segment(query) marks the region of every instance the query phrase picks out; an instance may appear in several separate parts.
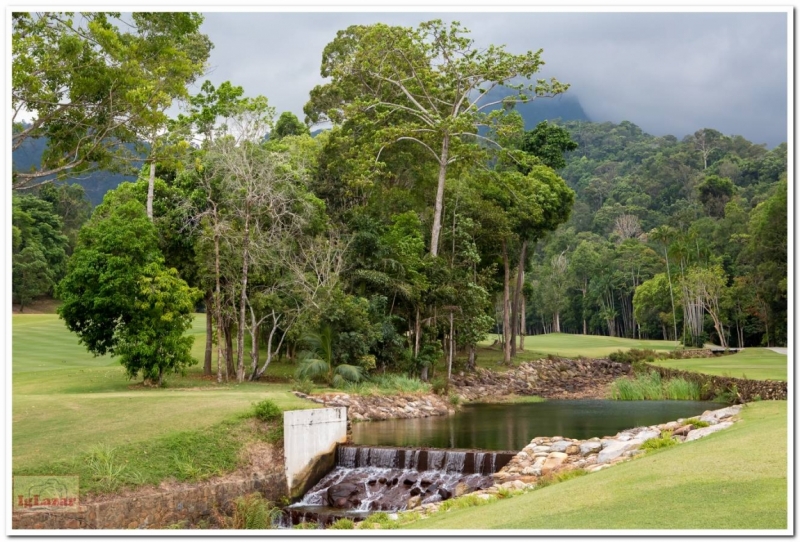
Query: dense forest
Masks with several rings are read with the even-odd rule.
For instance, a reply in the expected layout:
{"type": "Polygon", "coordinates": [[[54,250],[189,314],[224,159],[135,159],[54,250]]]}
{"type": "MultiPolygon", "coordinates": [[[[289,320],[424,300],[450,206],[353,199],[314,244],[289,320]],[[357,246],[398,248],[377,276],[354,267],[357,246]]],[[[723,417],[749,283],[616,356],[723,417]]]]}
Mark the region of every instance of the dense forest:
{"type": "MultiPolygon", "coordinates": [[[[71,140],[41,124],[15,126],[15,149],[37,138],[50,138],[39,168],[15,172],[13,206],[13,295],[21,310],[39,295],[61,298],[60,315],[91,352],[119,354],[131,377],[158,378],[192,363],[184,335],[195,309],[207,313],[206,374],[212,375],[215,349],[217,378],[258,379],[278,356],[297,360],[300,378],[320,378],[335,386],[381,369],[428,378],[431,365],[444,360],[448,375],[457,356],[474,369],[477,344],[493,332],[500,333],[506,363],[523,348],[526,333],[561,332],[669,339],[696,346],[708,341],[727,347],[787,344],[787,145],[771,149],[706,128],[682,140],[645,134],[634,124],[579,121],[527,123],[514,106],[562,95],[569,87],[555,80],[519,85],[540,70],[540,52],[514,56],[499,48],[477,49],[459,26],[432,21],[414,29],[377,25],[352,27],[339,33],[323,52],[321,72],[328,82],[311,90],[304,122],[288,111],[277,117],[265,97],[246,98],[241,86],[205,83],[197,95],[189,95],[185,85],[201,74],[204,57],[193,47],[205,38],[198,32],[200,16],[157,25],[167,41],[180,34],[175,72],[143,71],[141,81],[161,81],[162,101],[113,102],[136,113],[130,126],[117,133],[116,148],[103,137],[71,166],[76,172],[118,162],[118,154],[134,149],[142,164],[137,182],[121,183],[93,210],[79,185],[51,182],[52,175],[67,169],[51,147],[71,140]],[[163,114],[172,99],[186,101],[186,113],[170,120],[163,114]],[[312,136],[309,126],[330,121],[332,128],[312,136]],[[396,55],[393,38],[403,43],[403,55],[396,55]]],[[[42,90],[37,86],[19,94],[30,101],[42,90]]],[[[149,14],[139,22],[146,29],[158,15],[149,14]]]]}

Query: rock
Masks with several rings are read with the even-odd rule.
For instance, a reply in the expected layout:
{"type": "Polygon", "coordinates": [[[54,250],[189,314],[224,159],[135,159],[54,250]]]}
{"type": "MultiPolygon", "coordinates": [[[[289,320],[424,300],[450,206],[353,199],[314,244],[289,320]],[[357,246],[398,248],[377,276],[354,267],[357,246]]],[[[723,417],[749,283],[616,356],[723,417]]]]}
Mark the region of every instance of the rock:
{"type": "Polygon", "coordinates": [[[470,492],[470,488],[469,487],[466,483],[462,482],[459,482],[454,489],[453,494],[454,497],[459,497],[465,494],[470,492]]]}
{"type": "Polygon", "coordinates": [[[688,424],[687,425],[683,425],[673,430],[672,435],[675,436],[684,436],[688,434],[692,429],[694,425],[688,424]]]}
{"type": "Polygon", "coordinates": [[[413,478],[406,478],[403,480],[403,484],[411,486],[417,483],[417,480],[413,478]]]}
{"type": "Polygon", "coordinates": [[[378,483],[383,484],[385,484],[387,481],[388,480],[384,477],[380,477],[378,480],[378,483]]]}
{"type": "Polygon", "coordinates": [[[642,443],[653,438],[656,438],[660,436],[660,432],[655,430],[645,430],[636,435],[635,439],[642,443]]]}
{"type": "Polygon", "coordinates": [[[542,475],[545,475],[562,465],[568,456],[566,453],[560,452],[551,452],[546,459],[544,463],[541,467],[541,471],[542,475]]]}
{"type": "Polygon", "coordinates": [[[526,488],[526,484],[523,482],[519,480],[515,480],[510,482],[512,488],[515,489],[519,490],[524,489],[526,488]]]}
{"type": "Polygon", "coordinates": [[[440,487],[437,491],[442,500],[446,500],[452,497],[452,492],[451,492],[445,488],[440,487]]]}
{"type": "Polygon", "coordinates": [[[540,456],[542,457],[537,457],[532,466],[532,467],[537,468],[541,468],[547,459],[547,456],[540,456]]]}
{"type": "Polygon", "coordinates": [[[551,452],[565,452],[568,447],[572,445],[571,441],[562,440],[554,443],[551,447],[551,452]]]}
{"type": "Polygon", "coordinates": [[[412,487],[410,491],[410,495],[414,496],[419,495],[422,491],[420,487],[412,487]]]}
{"type": "Polygon", "coordinates": [[[577,444],[573,444],[566,448],[565,452],[569,455],[578,455],[580,452],[580,448],[577,444]]]}
{"type": "Polygon", "coordinates": [[[341,484],[337,484],[330,486],[327,490],[327,500],[330,506],[338,507],[342,507],[341,500],[344,499],[345,505],[350,497],[358,493],[358,488],[355,484],[343,483],[341,484]]]}
{"type": "Polygon", "coordinates": [[[724,421],[710,426],[693,430],[688,433],[686,437],[685,442],[689,442],[706,436],[710,434],[720,430],[725,429],[733,425],[733,422],[729,421],[724,421]]]}
{"type": "Polygon", "coordinates": [[[407,509],[412,509],[417,507],[421,505],[422,499],[420,496],[414,496],[410,498],[409,498],[407,502],[407,509]]]}
{"type": "Polygon", "coordinates": [[[623,452],[636,448],[638,448],[641,442],[634,440],[630,441],[618,441],[615,443],[610,444],[599,452],[597,462],[599,464],[607,463],[621,456],[623,452]]]}
{"type": "Polygon", "coordinates": [[[579,449],[581,455],[585,456],[591,453],[598,452],[602,448],[602,444],[598,441],[588,441],[580,444],[579,449]]]}

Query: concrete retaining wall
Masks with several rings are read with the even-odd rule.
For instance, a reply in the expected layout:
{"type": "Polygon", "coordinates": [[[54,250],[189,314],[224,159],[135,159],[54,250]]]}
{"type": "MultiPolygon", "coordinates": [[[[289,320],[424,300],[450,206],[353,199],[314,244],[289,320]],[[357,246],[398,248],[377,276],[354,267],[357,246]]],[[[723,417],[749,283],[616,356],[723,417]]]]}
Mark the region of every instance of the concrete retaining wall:
{"type": "Polygon", "coordinates": [[[333,467],[337,444],[345,442],[347,437],[347,407],[342,407],[302,410],[284,412],[284,442],[285,474],[290,496],[295,497],[302,495],[308,487],[316,483],[315,479],[323,475],[333,467]]]}

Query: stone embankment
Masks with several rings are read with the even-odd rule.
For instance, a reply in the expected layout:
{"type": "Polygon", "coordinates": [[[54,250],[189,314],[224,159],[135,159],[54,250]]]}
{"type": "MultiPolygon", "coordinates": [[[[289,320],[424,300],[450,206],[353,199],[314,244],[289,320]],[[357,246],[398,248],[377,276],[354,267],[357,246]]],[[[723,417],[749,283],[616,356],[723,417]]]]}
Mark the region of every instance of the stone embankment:
{"type": "Polygon", "coordinates": [[[650,364],[651,369],[656,371],[664,378],[683,378],[689,381],[696,382],[704,392],[702,399],[709,399],[718,393],[729,392],[737,402],[744,403],[760,400],[787,400],[788,394],[788,385],[786,381],[744,379],[722,376],[717,376],[662,367],[650,364]]]}
{"type": "MultiPolygon", "coordinates": [[[[710,425],[706,427],[697,427],[690,421],[696,419],[682,419],[652,426],[635,428],[619,432],[615,436],[577,440],[556,436],[535,438],[504,467],[493,475],[495,482],[490,488],[475,490],[472,494],[486,499],[504,489],[515,490],[534,489],[541,478],[576,469],[582,469],[590,473],[607,468],[645,453],[640,447],[648,440],[667,434],[679,442],[690,442],[731,426],[738,418],[742,405],[737,405],[706,412],[696,418],[710,425]]],[[[437,511],[442,502],[421,504],[416,509],[427,515],[437,511]]]]}
{"type": "Polygon", "coordinates": [[[535,395],[550,399],[573,399],[606,398],[606,387],[617,378],[630,374],[630,365],[605,360],[555,358],[537,360],[523,363],[518,367],[502,373],[479,369],[474,373],[463,375],[459,374],[453,378],[454,390],[466,401],[474,401],[495,397],[500,398],[510,395],[535,395]]]}
{"type": "Polygon", "coordinates": [[[348,407],[348,420],[357,421],[395,419],[416,418],[445,415],[454,413],[453,407],[449,405],[446,399],[434,394],[404,394],[389,396],[373,395],[353,395],[342,393],[328,393],[317,395],[308,395],[298,392],[294,392],[296,396],[330,407],[348,407]]]}
{"type": "MultiPolygon", "coordinates": [[[[454,375],[452,379],[451,393],[460,396],[460,402],[472,402],[506,398],[513,395],[536,395],[550,399],[605,398],[607,386],[616,378],[629,374],[630,365],[604,360],[554,358],[525,362],[518,367],[502,373],[479,368],[475,373],[454,375]]],[[[354,395],[343,393],[330,393],[310,395],[295,391],[296,396],[330,407],[348,407],[348,419],[355,421],[415,418],[452,414],[455,410],[446,397],[433,394],[401,394],[392,396],[372,395],[354,395]]]]}

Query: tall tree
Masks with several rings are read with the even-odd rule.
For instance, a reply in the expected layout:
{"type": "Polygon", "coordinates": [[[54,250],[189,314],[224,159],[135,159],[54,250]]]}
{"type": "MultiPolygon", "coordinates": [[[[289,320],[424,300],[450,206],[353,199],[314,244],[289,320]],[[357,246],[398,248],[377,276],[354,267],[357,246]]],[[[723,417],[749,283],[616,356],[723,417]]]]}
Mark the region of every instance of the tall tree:
{"type": "Polygon", "coordinates": [[[420,145],[438,166],[430,249],[430,254],[435,257],[439,251],[444,192],[448,169],[452,164],[475,156],[478,141],[496,142],[478,132],[480,126],[502,131],[506,107],[490,108],[528,101],[538,96],[551,96],[565,91],[567,86],[553,79],[549,82],[540,79],[536,84],[516,84],[517,80],[529,78],[540,70],[543,63],[540,57],[542,50],[514,56],[498,46],[478,47],[459,23],[454,22],[447,26],[440,19],[422,23],[415,29],[378,24],[367,26],[352,26],[341,32],[324,49],[321,74],[332,82],[314,88],[304,111],[312,122],[329,120],[337,124],[350,122],[370,128],[373,135],[362,139],[367,142],[363,156],[362,176],[369,176],[385,147],[406,141],[420,145]],[[504,84],[513,91],[511,95],[500,97],[490,91],[504,84]]]}
{"type": "Polygon", "coordinates": [[[73,13],[49,12],[34,13],[16,12],[12,16],[12,149],[17,149],[35,138],[46,138],[46,147],[40,166],[31,171],[13,171],[14,189],[29,188],[68,174],[93,170],[126,170],[133,158],[132,146],[139,143],[143,127],[157,128],[163,125],[165,102],[185,94],[185,86],[201,70],[211,46],[206,36],[197,32],[203,17],[197,13],[137,12],[129,16],[111,12],[73,13]]]}

